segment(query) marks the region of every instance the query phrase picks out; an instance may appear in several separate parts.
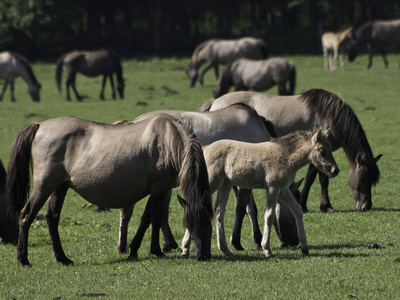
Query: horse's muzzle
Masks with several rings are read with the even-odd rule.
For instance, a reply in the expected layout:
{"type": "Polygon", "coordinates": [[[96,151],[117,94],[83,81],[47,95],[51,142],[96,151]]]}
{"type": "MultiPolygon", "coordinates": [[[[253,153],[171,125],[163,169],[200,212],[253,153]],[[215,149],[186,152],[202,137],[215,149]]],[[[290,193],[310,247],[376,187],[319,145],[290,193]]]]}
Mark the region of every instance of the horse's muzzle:
{"type": "Polygon", "coordinates": [[[340,171],[338,167],[336,166],[332,166],[330,172],[330,177],[333,178],[337,176],[338,175],[340,171]]]}

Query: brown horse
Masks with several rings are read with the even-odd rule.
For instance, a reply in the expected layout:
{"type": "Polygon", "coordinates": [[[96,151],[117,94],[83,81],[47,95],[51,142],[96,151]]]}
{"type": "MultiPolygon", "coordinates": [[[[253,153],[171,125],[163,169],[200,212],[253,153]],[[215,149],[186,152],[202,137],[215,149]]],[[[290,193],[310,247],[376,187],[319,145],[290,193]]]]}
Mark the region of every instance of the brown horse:
{"type": "Polygon", "coordinates": [[[10,85],[11,94],[10,99],[13,102],[17,101],[14,96],[14,84],[15,78],[20,77],[27,83],[28,87],[28,92],[34,102],[40,102],[40,97],[39,93],[41,86],[35,76],[31,67],[27,61],[18,54],[7,51],[0,53],[0,78],[5,80],[4,85],[2,91],[0,95],[0,101],[2,101],[5,92],[8,85],[10,85]]]}
{"type": "MultiPolygon", "coordinates": [[[[278,137],[300,129],[309,130],[316,127],[331,128],[332,132],[330,142],[334,151],[342,147],[345,152],[350,165],[348,176],[348,182],[356,202],[356,210],[365,211],[371,209],[372,205],[371,187],[379,182],[380,173],[377,163],[381,156],[374,157],[365,133],[361,124],[351,107],[339,97],[331,92],[319,89],[312,89],[301,94],[292,96],[277,96],[251,92],[236,92],[225,95],[217,99],[208,101],[203,105],[202,110],[217,110],[236,103],[244,103],[252,107],[262,116],[273,123],[278,137]]],[[[329,178],[319,172],[322,195],[320,210],[324,212],[334,211],[329,200],[328,191],[329,178]]],[[[308,211],[306,204],[310,188],[315,179],[318,172],[314,166],[310,165],[302,193],[302,205],[303,211],[308,211]]]]}
{"type": "Polygon", "coordinates": [[[242,38],[233,40],[215,39],[207,40],[198,45],[193,52],[191,60],[186,72],[189,79],[189,87],[194,87],[198,77],[198,69],[205,63],[207,63],[201,73],[199,81],[202,86],[204,74],[211,68],[214,68],[216,78],[220,77],[219,76],[218,64],[227,64],[240,57],[255,59],[268,58],[268,48],[265,41],[251,37],[244,37],[242,38]]]}
{"type": "MultiPolygon", "coordinates": [[[[67,191],[70,187],[89,202],[103,207],[122,208],[133,204],[150,194],[152,231],[151,252],[158,256],[164,256],[159,245],[159,234],[166,197],[171,189],[179,185],[182,193],[186,200],[179,198],[184,208],[184,224],[194,236],[196,252],[196,258],[203,260],[211,258],[211,218],[213,214],[209,190],[207,171],[201,146],[191,130],[168,115],[160,115],[151,119],[124,126],[97,123],[72,117],[61,117],[27,125],[17,135],[12,144],[7,175],[7,186],[11,196],[8,205],[15,216],[21,214],[17,252],[17,258],[22,265],[29,266],[28,255],[28,235],[29,229],[36,215],[48,199],[48,206],[45,216],[48,224],[55,260],[65,265],[73,264],[63,251],[58,230],[60,214],[67,191]],[[29,189],[29,168],[32,164],[33,184],[32,194],[25,205],[29,189]]],[[[140,243],[132,241],[130,258],[137,258],[137,253],[140,243]]]]}
{"type": "Polygon", "coordinates": [[[233,85],[236,91],[250,90],[259,91],[265,91],[276,85],[278,86],[279,95],[293,95],[294,93],[296,81],[296,69],[294,64],[289,62],[282,58],[273,58],[265,60],[252,60],[244,58],[240,58],[229,64],[224,70],[217,82],[217,88],[214,94],[214,98],[217,98],[227,93],[233,85]],[[288,81],[290,84],[289,89],[285,88],[288,81]]]}
{"type": "Polygon", "coordinates": [[[67,75],[66,87],[67,93],[66,100],[71,101],[69,89],[71,86],[78,101],[82,101],[83,97],[79,95],[75,86],[76,76],[78,72],[90,77],[96,77],[103,74],[102,88],[101,89],[100,98],[104,101],[104,89],[107,78],[109,78],[112,90],[112,99],[116,98],[113,75],[115,72],[117,81],[117,90],[120,98],[123,99],[124,84],[124,80],[122,76],[122,68],[119,56],[113,50],[106,50],[89,51],[74,51],[64,54],[57,60],[56,67],[56,75],[55,75],[58,91],[61,91],[62,66],[65,64],[67,75]]]}
{"type": "Polygon", "coordinates": [[[335,71],[337,68],[337,59],[339,54],[342,70],[345,70],[344,54],[347,44],[350,38],[352,27],[349,27],[337,33],[331,32],[326,32],[322,35],[321,40],[323,50],[324,60],[324,69],[328,71],[328,66],[331,71],[335,71]],[[328,54],[333,51],[333,62],[332,60],[332,56],[328,54]]]}
{"type": "Polygon", "coordinates": [[[385,68],[389,67],[388,66],[388,62],[386,56],[385,47],[389,46],[396,43],[400,41],[400,19],[396,20],[384,21],[378,21],[368,22],[364,24],[356,30],[352,32],[350,41],[348,45],[349,51],[349,60],[350,62],[354,61],[359,51],[359,45],[366,43],[368,48],[369,56],[369,62],[366,68],[368,69],[372,67],[372,62],[373,52],[374,48],[378,48],[380,51],[384,61],[385,68]]]}

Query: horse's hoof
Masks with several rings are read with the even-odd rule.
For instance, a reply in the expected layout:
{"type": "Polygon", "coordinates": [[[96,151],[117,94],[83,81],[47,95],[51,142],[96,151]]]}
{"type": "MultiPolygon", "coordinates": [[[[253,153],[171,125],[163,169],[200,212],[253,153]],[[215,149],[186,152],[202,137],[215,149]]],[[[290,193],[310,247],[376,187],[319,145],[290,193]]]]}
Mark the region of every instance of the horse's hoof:
{"type": "Polygon", "coordinates": [[[221,250],[223,253],[224,254],[229,257],[230,256],[232,256],[232,252],[228,249],[224,250],[221,250]]]}
{"type": "Polygon", "coordinates": [[[127,249],[123,247],[117,247],[115,250],[115,254],[123,254],[127,253],[127,249]]]}
{"type": "Polygon", "coordinates": [[[273,257],[273,256],[270,250],[263,250],[263,252],[266,258],[270,258],[273,257]]]}
{"type": "Polygon", "coordinates": [[[243,251],[244,249],[241,244],[239,240],[239,242],[235,240],[231,237],[230,242],[230,243],[235,249],[235,250],[239,251],[243,251]]]}
{"type": "Polygon", "coordinates": [[[332,208],[334,207],[320,207],[320,212],[323,213],[331,213],[336,211],[332,208]]]}
{"type": "Polygon", "coordinates": [[[138,261],[138,256],[136,255],[129,255],[126,259],[126,261],[129,261],[127,262],[132,261],[138,261]]]}
{"type": "Polygon", "coordinates": [[[302,250],[303,255],[308,256],[309,256],[309,250],[308,249],[306,250],[302,250]]]}
{"type": "Polygon", "coordinates": [[[164,244],[162,249],[163,253],[171,253],[173,250],[178,249],[178,245],[177,244],[175,245],[170,245],[164,244]]]}
{"type": "Polygon", "coordinates": [[[190,252],[189,249],[183,249],[181,253],[181,256],[185,257],[189,257],[190,252]]]}
{"type": "Polygon", "coordinates": [[[68,259],[63,260],[61,263],[65,266],[69,266],[74,264],[75,263],[71,260],[67,258],[68,259]]]}

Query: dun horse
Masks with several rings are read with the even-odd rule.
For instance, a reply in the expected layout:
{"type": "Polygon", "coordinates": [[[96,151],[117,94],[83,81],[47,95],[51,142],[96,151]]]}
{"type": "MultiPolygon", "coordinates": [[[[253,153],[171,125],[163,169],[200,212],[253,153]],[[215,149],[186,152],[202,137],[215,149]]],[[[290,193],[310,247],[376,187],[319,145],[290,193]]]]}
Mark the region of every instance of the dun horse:
{"type": "Polygon", "coordinates": [[[214,98],[220,97],[228,92],[233,85],[236,91],[250,90],[261,91],[265,91],[276,85],[278,86],[279,95],[293,95],[294,93],[296,81],[296,70],[295,65],[282,58],[273,58],[266,60],[253,60],[242,58],[231,63],[226,67],[218,80],[216,91],[214,93],[214,98]],[[286,87],[287,82],[290,82],[290,86],[288,90],[286,87]]]}
{"type": "Polygon", "coordinates": [[[194,87],[198,77],[198,69],[204,64],[206,64],[201,73],[199,80],[200,84],[203,85],[203,79],[204,75],[210,68],[214,68],[216,78],[220,77],[219,76],[218,64],[227,64],[240,57],[255,59],[268,58],[268,49],[265,41],[251,37],[244,37],[239,39],[233,40],[213,39],[204,41],[195,48],[189,65],[186,71],[186,73],[189,79],[189,87],[194,87]]]}
{"type": "MultiPolygon", "coordinates": [[[[208,145],[215,141],[222,139],[228,139],[256,143],[270,140],[270,135],[276,136],[269,122],[265,122],[254,110],[254,109],[242,104],[236,104],[220,110],[212,112],[179,111],[171,110],[159,110],[147,113],[137,118],[134,122],[150,118],[162,113],[168,114],[189,124],[193,129],[196,135],[203,146],[208,145]]],[[[236,220],[240,219],[240,222],[235,221],[235,233],[232,237],[231,242],[237,250],[243,250],[240,241],[241,221],[244,216],[244,210],[248,212],[251,222],[253,230],[253,240],[260,248],[262,235],[258,225],[257,214],[257,210],[250,190],[242,189],[235,189],[235,196],[237,200],[238,213],[236,216],[236,220]]],[[[274,225],[281,242],[282,246],[289,246],[298,244],[297,236],[293,236],[293,232],[297,232],[295,224],[293,222],[293,217],[287,207],[277,204],[277,219],[274,225]]],[[[128,223],[132,215],[133,206],[121,210],[119,243],[115,252],[122,253],[126,251],[128,223]]],[[[162,230],[166,244],[165,251],[178,247],[173,236],[168,224],[168,210],[165,210],[166,214],[163,219],[162,230]]],[[[147,206],[138,231],[139,236],[149,225],[149,209],[147,206]]],[[[293,192],[296,192],[299,184],[293,186],[293,192]]],[[[122,122],[119,124],[128,124],[132,122],[122,122]]],[[[189,254],[184,252],[183,255],[189,254]]]]}
{"type": "Polygon", "coordinates": [[[326,32],[322,35],[321,40],[323,50],[324,60],[324,69],[328,71],[328,66],[331,71],[335,71],[337,68],[337,59],[339,54],[342,71],[345,69],[344,54],[349,40],[352,27],[349,27],[337,33],[331,32],[326,32]],[[333,59],[331,58],[333,54],[333,59]]]}
{"type": "MultiPolygon", "coordinates": [[[[270,232],[275,216],[275,211],[278,198],[285,203],[295,217],[302,252],[308,256],[308,247],[304,227],[301,207],[296,201],[289,190],[289,186],[293,181],[298,170],[307,164],[311,163],[329,177],[334,177],[340,172],[332,155],[332,149],[328,140],[329,131],[322,133],[320,129],[316,134],[309,131],[298,131],[278,139],[273,139],[269,142],[253,144],[230,140],[220,140],[204,148],[204,155],[209,176],[210,190],[212,194],[217,190],[217,195],[214,205],[218,245],[219,249],[227,256],[232,255],[226,242],[224,227],[224,217],[231,188],[234,185],[248,189],[265,189],[267,198],[266,205],[264,232],[262,242],[262,248],[266,257],[271,257],[270,240],[270,232]]],[[[184,249],[189,249],[190,240],[188,232],[183,241],[184,249]]]]}
{"type": "Polygon", "coordinates": [[[10,89],[11,93],[10,100],[14,103],[16,100],[14,96],[14,84],[15,78],[20,77],[25,81],[28,86],[28,92],[34,102],[40,102],[40,97],[39,93],[41,86],[35,76],[31,67],[27,61],[18,54],[7,51],[0,53],[0,78],[4,80],[4,85],[0,97],[0,101],[2,101],[5,92],[8,85],[10,85],[10,89]]]}
{"type": "Polygon", "coordinates": [[[367,44],[369,55],[369,62],[367,66],[367,69],[371,68],[372,62],[373,52],[374,48],[378,48],[383,58],[385,67],[386,69],[388,66],[388,62],[386,56],[385,48],[396,43],[400,41],[400,20],[382,21],[378,21],[368,22],[364,24],[356,30],[352,32],[351,38],[348,46],[349,50],[349,60],[350,62],[354,61],[359,51],[360,44],[367,44]]]}
{"type": "MultiPolygon", "coordinates": [[[[211,218],[213,214],[209,190],[207,171],[201,146],[192,131],[168,115],[161,115],[148,120],[124,126],[97,123],[71,117],[61,117],[27,125],[17,135],[12,144],[7,175],[7,187],[11,195],[8,205],[15,215],[21,212],[19,234],[17,249],[17,259],[25,266],[29,266],[28,255],[28,231],[35,217],[48,198],[48,206],[45,216],[48,224],[55,260],[65,265],[73,263],[63,251],[58,230],[61,209],[68,189],[72,188],[87,201],[103,207],[122,208],[131,205],[150,194],[152,230],[151,253],[164,257],[159,244],[159,232],[162,221],[162,213],[166,197],[171,189],[179,185],[185,199],[179,198],[184,208],[184,224],[194,236],[197,259],[209,259],[212,233],[211,218]],[[32,161],[33,189],[29,201],[25,204],[29,188],[29,166],[32,161]]],[[[140,243],[132,243],[130,257],[136,258],[140,243]]]]}
{"type": "Polygon", "coordinates": [[[90,77],[95,77],[103,75],[102,85],[100,97],[104,101],[104,90],[107,78],[109,78],[112,90],[112,99],[116,98],[113,75],[115,72],[117,81],[117,90],[120,98],[123,99],[124,95],[124,80],[122,76],[122,68],[120,60],[118,56],[114,51],[108,50],[98,50],[94,51],[74,51],[64,54],[57,60],[56,67],[56,75],[55,75],[58,91],[61,92],[62,69],[64,64],[67,72],[66,91],[67,95],[66,100],[71,101],[69,88],[72,87],[73,90],[78,101],[82,101],[83,97],[78,94],[75,84],[77,72],[90,77]]]}
{"type": "MultiPolygon", "coordinates": [[[[357,211],[365,211],[371,209],[372,203],[371,188],[379,182],[380,173],[377,163],[381,156],[373,157],[372,151],[362,126],[353,110],[339,97],[331,92],[319,89],[312,89],[299,95],[291,96],[277,96],[251,92],[236,92],[225,95],[217,99],[206,102],[201,110],[217,110],[236,103],[244,103],[256,109],[257,113],[273,123],[278,137],[300,129],[309,130],[313,128],[331,128],[332,134],[329,140],[334,151],[342,147],[351,166],[348,174],[348,183],[355,199],[357,211]]],[[[319,172],[322,195],[320,210],[324,212],[333,211],[328,194],[329,179],[323,174],[319,172]]],[[[303,211],[307,211],[306,203],[309,190],[318,172],[315,167],[310,164],[302,193],[302,205],[303,211]]]]}

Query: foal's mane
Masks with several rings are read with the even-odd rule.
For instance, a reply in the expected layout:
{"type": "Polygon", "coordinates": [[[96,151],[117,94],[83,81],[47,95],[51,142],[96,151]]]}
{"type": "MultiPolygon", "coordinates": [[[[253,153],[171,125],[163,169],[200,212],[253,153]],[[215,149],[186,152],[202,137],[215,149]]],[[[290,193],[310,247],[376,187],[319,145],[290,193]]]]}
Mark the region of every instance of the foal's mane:
{"type": "Polygon", "coordinates": [[[335,143],[339,144],[344,150],[349,160],[353,163],[355,163],[357,154],[361,153],[371,173],[370,175],[373,182],[375,184],[379,181],[380,173],[373,156],[372,151],[362,126],[352,108],[347,104],[337,95],[328,91],[321,89],[312,89],[301,94],[301,98],[306,104],[309,109],[315,111],[317,120],[315,126],[317,127],[321,127],[326,123],[326,127],[331,129],[335,143]]]}
{"type": "Polygon", "coordinates": [[[37,85],[38,84],[39,84],[35,76],[31,67],[25,58],[24,58],[20,55],[16,53],[12,53],[12,56],[23,66],[32,82],[37,85]]]}

